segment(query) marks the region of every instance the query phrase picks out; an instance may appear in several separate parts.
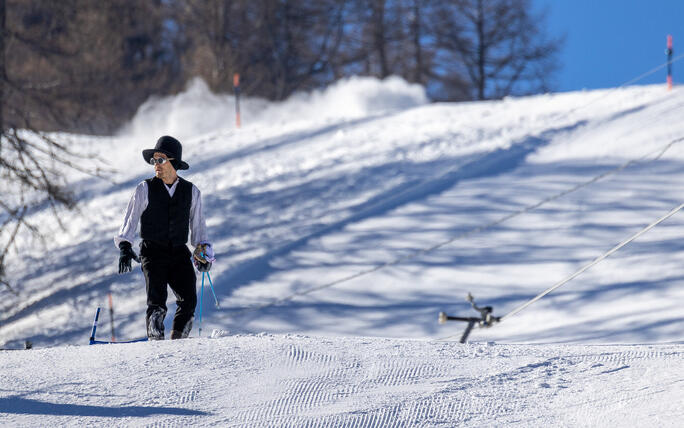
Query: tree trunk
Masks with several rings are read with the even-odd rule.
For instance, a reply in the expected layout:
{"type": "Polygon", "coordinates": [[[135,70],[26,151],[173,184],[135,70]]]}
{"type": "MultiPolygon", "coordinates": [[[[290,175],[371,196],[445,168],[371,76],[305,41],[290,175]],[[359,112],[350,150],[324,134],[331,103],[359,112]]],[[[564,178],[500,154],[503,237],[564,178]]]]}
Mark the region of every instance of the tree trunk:
{"type": "Polygon", "coordinates": [[[415,83],[424,83],[422,78],[423,72],[422,51],[420,37],[421,37],[421,7],[420,0],[414,0],[413,5],[413,20],[411,24],[412,30],[415,58],[415,69],[413,79],[415,83]]]}
{"type": "Polygon", "coordinates": [[[0,0],[0,157],[2,154],[2,136],[4,133],[4,105],[5,98],[4,89],[6,73],[5,66],[5,32],[6,10],[6,4],[5,0],[0,0]]]}
{"type": "Polygon", "coordinates": [[[387,60],[387,54],[386,50],[387,38],[385,27],[385,0],[375,0],[373,3],[373,23],[374,41],[375,49],[377,53],[380,67],[380,77],[383,79],[389,76],[389,68],[387,60]]]}
{"type": "Polygon", "coordinates": [[[485,20],[483,8],[483,0],[478,0],[477,5],[477,20],[476,24],[478,41],[477,42],[478,49],[477,54],[477,58],[478,76],[477,80],[478,100],[485,100],[485,87],[486,81],[485,70],[486,48],[485,43],[484,22],[485,20]]]}

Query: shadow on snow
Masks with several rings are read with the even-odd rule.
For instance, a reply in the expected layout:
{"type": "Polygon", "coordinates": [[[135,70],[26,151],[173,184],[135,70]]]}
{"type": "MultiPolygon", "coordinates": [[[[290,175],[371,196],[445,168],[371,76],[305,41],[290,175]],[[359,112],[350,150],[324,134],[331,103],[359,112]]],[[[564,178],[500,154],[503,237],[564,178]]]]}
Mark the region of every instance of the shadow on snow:
{"type": "Polygon", "coordinates": [[[17,396],[0,398],[0,413],[24,415],[49,415],[72,416],[103,417],[119,418],[130,417],[147,417],[153,415],[166,415],[189,416],[208,415],[208,413],[195,410],[173,407],[135,406],[102,406],[75,404],[65,404],[53,403],[17,396]]]}

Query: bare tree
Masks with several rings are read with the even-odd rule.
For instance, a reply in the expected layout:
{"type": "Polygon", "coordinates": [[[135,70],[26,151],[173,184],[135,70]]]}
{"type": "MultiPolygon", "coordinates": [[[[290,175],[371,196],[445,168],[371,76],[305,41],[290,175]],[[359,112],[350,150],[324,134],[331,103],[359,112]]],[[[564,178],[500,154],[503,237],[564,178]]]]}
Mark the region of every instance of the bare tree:
{"type": "Polygon", "coordinates": [[[432,16],[436,7],[441,0],[395,0],[390,9],[393,16],[391,25],[396,28],[394,32],[393,54],[395,66],[395,74],[402,76],[408,81],[427,85],[436,75],[434,70],[437,66],[436,59],[436,45],[435,30],[432,20],[432,16]]]}
{"type": "Polygon", "coordinates": [[[61,97],[73,104],[69,111],[74,112],[84,106],[78,113],[68,117],[70,128],[80,132],[111,133],[131,117],[142,103],[152,95],[173,93],[183,88],[180,62],[176,53],[179,35],[177,29],[169,25],[166,3],[159,0],[115,0],[103,2],[88,0],[77,0],[76,10],[67,25],[63,41],[74,51],[72,56],[59,58],[57,62],[63,70],[63,75],[73,76],[72,83],[61,97]]]}
{"type": "Polygon", "coordinates": [[[386,0],[370,0],[369,3],[371,13],[369,22],[371,30],[372,50],[377,56],[377,61],[379,68],[379,78],[385,78],[390,75],[390,68],[388,62],[388,51],[389,37],[386,25],[386,0]]]}
{"type": "Polygon", "coordinates": [[[249,32],[247,28],[249,1],[216,0],[188,0],[171,3],[171,15],[183,36],[183,41],[178,52],[182,59],[185,77],[202,76],[211,88],[216,91],[229,91],[231,79],[232,74],[239,71],[241,62],[239,45],[249,39],[249,32]]]}
{"type": "MultiPolygon", "coordinates": [[[[5,37],[6,15],[6,7],[5,0],[0,0],[0,101],[4,100],[4,90],[6,77],[5,72],[5,37]]],[[[0,132],[4,131],[3,109],[0,105],[0,132]]],[[[2,140],[0,140],[0,150],[2,150],[2,140]]],[[[0,151],[0,157],[3,152],[0,151]]]]}
{"type": "Polygon", "coordinates": [[[407,56],[402,45],[405,38],[405,23],[402,16],[405,11],[401,0],[355,0],[350,3],[350,13],[346,23],[347,30],[345,36],[350,41],[344,45],[349,51],[342,59],[345,65],[352,73],[359,72],[364,75],[375,76],[383,79],[391,75],[403,75],[402,64],[407,56]],[[359,63],[362,67],[354,67],[352,63],[359,63]]]}
{"type": "Polygon", "coordinates": [[[530,0],[452,0],[443,4],[438,16],[438,34],[439,44],[452,71],[459,75],[466,76],[472,89],[472,99],[498,98],[515,93],[532,93],[549,89],[549,77],[557,67],[556,56],[561,43],[561,39],[551,40],[546,37],[541,26],[544,21],[544,15],[533,15],[530,0]]]}
{"type": "Polygon", "coordinates": [[[275,87],[276,99],[284,99],[296,90],[307,90],[329,82],[329,65],[337,54],[343,34],[343,24],[342,17],[344,2],[337,0],[330,0],[314,2],[302,2],[285,0],[277,7],[267,12],[267,17],[264,22],[269,42],[269,49],[272,54],[272,66],[275,71],[273,83],[275,87]]]}
{"type": "MultiPolygon", "coordinates": [[[[450,70],[448,76],[445,76],[445,67],[441,63],[437,43],[435,18],[439,18],[441,0],[354,0],[349,2],[345,17],[345,32],[340,51],[332,65],[336,77],[353,74],[369,75],[384,78],[391,75],[401,76],[408,81],[422,84],[427,87],[428,93],[435,92],[434,96],[443,95],[448,92],[444,87],[449,86],[455,74],[450,70]]],[[[465,99],[469,97],[460,95],[456,99],[465,99]]],[[[460,86],[463,81],[457,81],[460,86]]]]}
{"type": "Polygon", "coordinates": [[[38,209],[49,208],[61,226],[60,208],[72,209],[76,204],[63,176],[64,169],[78,170],[97,175],[97,171],[87,171],[79,165],[80,155],[72,152],[64,143],[41,131],[42,127],[56,126],[78,115],[78,111],[69,111],[71,100],[63,96],[81,90],[76,83],[81,76],[66,74],[63,59],[76,57],[78,52],[65,36],[68,21],[73,20],[77,0],[65,0],[58,5],[49,3],[11,2],[0,0],[0,146],[0,187],[2,195],[0,202],[0,281],[11,289],[4,270],[7,253],[13,248],[21,252],[16,246],[16,239],[22,228],[43,240],[45,230],[30,219],[30,214],[38,209]]]}
{"type": "Polygon", "coordinates": [[[423,25],[422,14],[422,4],[421,0],[412,0],[410,6],[410,10],[409,14],[410,18],[410,23],[409,28],[410,34],[409,38],[413,47],[413,55],[415,60],[415,64],[412,76],[412,81],[420,83],[424,83],[425,65],[423,42],[422,39],[426,33],[423,25]]]}
{"type": "Polygon", "coordinates": [[[180,81],[180,64],[174,52],[175,32],[165,26],[165,9],[160,1],[115,0],[106,2],[95,2],[91,0],[67,0],[56,2],[41,0],[7,0],[6,68],[16,90],[5,94],[7,105],[22,105],[22,113],[30,113],[21,119],[19,112],[6,111],[20,127],[28,126],[33,129],[69,131],[96,134],[108,134],[119,128],[150,95],[178,90],[184,85],[180,81]]]}
{"type": "Polygon", "coordinates": [[[239,73],[244,77],[242,84],[244,93],[274,99],[283,99],[295,91],[317,87],[332,80],[330,63],[338,53],[342,36],[344,0],[322,0],[314,2],[305,2],[290,0],[262,0],[258,1],[236,0],[186,0],[173,2],[174,18],[186,37],[181,55],[186,79],[195,76],[202,76],[214,91],[225,91],[230,89],[233,73],[239,73]]]}
{"type": "Polygon", "coordinates": [[[200,75],[217,91],[230,91],[232,73],[238,72],[243,76],[243,93],[273,99],[283,99],[295,91],[319,87],[345,76],[362,74],[384,78],[393,74],[424,85],[434,99],[453,100],[496,98],[515,93],[530,93],[548,89],[551,75],[557,65],[555,57],[559,41],[547,39],[542,30],[543,16],[532,14],[530,0],[324,0],[305,2],[293,0],[166,0],[176,11],[175,18],[186,42],[181,53],[184,79],[200,75]]]}

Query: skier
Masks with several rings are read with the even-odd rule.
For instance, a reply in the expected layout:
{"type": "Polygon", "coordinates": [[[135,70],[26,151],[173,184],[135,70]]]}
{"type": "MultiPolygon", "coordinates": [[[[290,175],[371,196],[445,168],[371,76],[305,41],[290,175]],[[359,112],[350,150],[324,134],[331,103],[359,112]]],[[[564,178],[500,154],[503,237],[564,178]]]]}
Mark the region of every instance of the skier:
{"type": "Polygon", "coordinates": [[[146,283],[147,303],[146,319],[147,335],[150,340],[164,340],[164,320],[166,313],[167,283],[176,296],[177,307],[172,326],[171,339],[187,338],[191,330],[197,301],[196,278],[192,263],[201,272],[208,272],[215,259],[213,249],[207,237],[205,221],[202,210],[201,193],[196,186],[177,175],[177,171],[190,168],[182,159],[182,144],[171,136],[161,136],[153,149],[142,150],[144,161],[154,166],[155,176],[139,183],[128,205],[122,226],[114,240],[120,251],[119,274],[131,271],[131,260],[135,260],[141,264],[146,283]],[[140,257],[131,249],[139,222],[142,241],[140,247],[140,257]],[[186,246],[189,232],[191,244],[196,247],[192,255],[186,246]]]}

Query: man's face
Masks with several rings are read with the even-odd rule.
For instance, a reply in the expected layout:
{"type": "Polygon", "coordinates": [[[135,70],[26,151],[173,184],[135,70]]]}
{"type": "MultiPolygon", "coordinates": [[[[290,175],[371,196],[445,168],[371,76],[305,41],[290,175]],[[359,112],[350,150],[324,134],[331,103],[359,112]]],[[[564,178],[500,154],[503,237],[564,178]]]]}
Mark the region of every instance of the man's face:
{"type": "Polygon", "coordinates": [[[172,165],[167,156],[163,153],[155,152],[153,156],[154,160],[161,158],[167,159],[167,161],[162,164],[155,162],[154,167],[156,177],[163,180],[165,179],[169,179],[175,176],[176,172],[172,165]]]}

